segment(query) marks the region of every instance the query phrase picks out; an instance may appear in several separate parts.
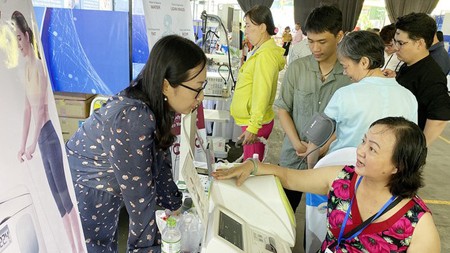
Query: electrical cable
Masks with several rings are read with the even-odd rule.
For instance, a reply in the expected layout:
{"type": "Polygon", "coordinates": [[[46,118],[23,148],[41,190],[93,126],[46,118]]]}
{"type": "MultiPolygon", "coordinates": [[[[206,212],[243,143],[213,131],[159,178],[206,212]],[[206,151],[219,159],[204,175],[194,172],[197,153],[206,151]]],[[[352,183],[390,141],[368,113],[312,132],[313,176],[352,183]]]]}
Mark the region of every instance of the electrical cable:
{"type": "Polygon", "coordinates": [[[225,32],[226,37],[226,41],[228,49],[227,51],[228,61],[229,66],[231,75],[233,83],[233,90],[236,83],[235,79],[231,70],[231,52],[230,54],[231,49],[229,43],[228,34],[227,30],[224,25],[220,18],[218,19],[223,28],[225,32]]]}
{"type": "Polygon", "coordinates": [[[219,40],[220,38],[220,37],[215,31],[209,30],[206,33],[205,37],[206,39],[203,43],[205,46],[205,47],[204,51],[208,53],[211,53],[211,46],[213,42],[213,38],[210,37],[210,34],[212,34],[218,38],[219,40]],[[209,42],[208,51],[206,51],[206,46],[208,44],[208,40],[209,42]]]}
{"type": "Polygon", "coordinates": [[[318,146],[312,150],[305,155],[301,160],[299,166],[298,164],[297,170],[299,170],[301,165],[309,155],[318,149],[320,149],[321,146],[318,146]]]}
{"type": "Polygon", "coordinates": [[[230,68],[224,64],[222,65],[221,64],[218,68],[218,73],[221,77],[223,80],[225,85],[226,85],[229,79],[230,75],[230,68]],[[221,67],[222,67],[225,66],[226,66],[228,70],[228,78],[226,78],[222,75],[220,71],[221,67]]]}
{"type": "Polygon", "coordinates": [[[230,72],[229,72],[231,76],[233,84],[232,86],[232,90],[234,90],[236,83],[236,81],[233,74],[231,70],[231,52],[230,54],[231,49],[229,45],[228,32],[222,21],[220,17],[216,15],[207,14],[206,11],[203,11],[202,14],[202,19],[204,19],[205,25],[208,17],[213,19],[217,20],[222,27],[225,33],[226,38],[226,42],[228,49],[227,51],[228,63],[230,70],[230,72]]]}

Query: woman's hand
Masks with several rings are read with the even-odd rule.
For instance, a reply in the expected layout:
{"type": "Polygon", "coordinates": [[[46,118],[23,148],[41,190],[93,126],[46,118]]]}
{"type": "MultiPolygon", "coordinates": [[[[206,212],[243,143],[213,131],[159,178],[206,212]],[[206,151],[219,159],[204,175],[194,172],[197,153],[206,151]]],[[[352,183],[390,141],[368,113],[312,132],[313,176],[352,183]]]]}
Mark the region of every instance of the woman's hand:
{"type": "Polygon", "coordinates": [[[386,69],[382,71],[384,76],[389,77],[387,78],[392,78],[396,77],[396,72],[390,69],[386,69]]]}
{"type": "Polygon", "coordinates": [[[31,160],[33,157],[33,155],[36,149],[36,145],[29,145],[31,146],[27,147],[25,154],[25,156],[27,160],[31,160]]]}
{"type": "Polygon", "coordinates": [[[25,155],[25,148],[23,147],[18,151],[17,155],[17,159],[18,159],[20,163],[24,162],[24,160],[23,156],[25,155]]]}
{"type": "Polygon", "coordinates": [[[253,163],[250,161],[246,161],[246,162],[240,165],[233,167],[229,169],[219,169],[212,173],[212,176],[216,179],[220,180],[224,179],[237,178],[237,182],[236,183],[238,186],[242,185],[244,181],[248,178],[253,170],[253,163]]]}
{"type": "Polygon", "coordinates": [[[170,216],[178,216],[182,214],[181,212],[182,210],[182,206],[179,206],[181,207],[176,210],[172,211],[168,209],[165,210],[169,210],[170,214],[170,216]]]}
{"type": "Polygon", "coordinates": [[[257,140],[257,135],[247,131],[245,131],[237,138],[239,139],[244,138],[243,142],[241,143],[244,145],[250,144],[254,144],[257,140]]]}

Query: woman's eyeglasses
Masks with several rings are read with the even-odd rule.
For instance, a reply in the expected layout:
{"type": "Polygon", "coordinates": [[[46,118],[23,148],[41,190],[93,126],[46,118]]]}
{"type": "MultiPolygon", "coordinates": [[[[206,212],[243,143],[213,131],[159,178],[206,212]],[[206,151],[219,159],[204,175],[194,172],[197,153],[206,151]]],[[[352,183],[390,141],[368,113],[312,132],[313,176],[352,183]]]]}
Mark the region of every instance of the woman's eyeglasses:
{"type": "Polygon", "coordinates": [[[205,88],[208,82],[206,79],[203,83],[201,88],[197,89],[195,89],[186,85],[180,83],[179,85],[183,87],[192,91],[196,92],[195,100],[199,95],[205,88]]]}

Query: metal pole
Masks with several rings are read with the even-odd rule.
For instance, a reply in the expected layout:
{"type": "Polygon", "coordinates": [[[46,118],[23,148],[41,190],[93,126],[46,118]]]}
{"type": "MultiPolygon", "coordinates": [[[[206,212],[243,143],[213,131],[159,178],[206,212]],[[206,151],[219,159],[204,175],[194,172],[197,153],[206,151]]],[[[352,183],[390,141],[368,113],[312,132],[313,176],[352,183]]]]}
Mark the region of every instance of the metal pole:
{"type": "MultiPolygon", "coordinates": [[[[129,45],[129,77],[130,83],[133,78],[133,64],[132,55],[133,51],[132,38],[132,31],[133,25],[132,27],[133,14],[132,12],[133,8],[132,8],[134,0],[129,0],[129,11],[128,16],[129,20],[128,21],[129,37],[128,41],[129,45]]],[[[141,1],[143,0],[139,0],[141,1]]]]}

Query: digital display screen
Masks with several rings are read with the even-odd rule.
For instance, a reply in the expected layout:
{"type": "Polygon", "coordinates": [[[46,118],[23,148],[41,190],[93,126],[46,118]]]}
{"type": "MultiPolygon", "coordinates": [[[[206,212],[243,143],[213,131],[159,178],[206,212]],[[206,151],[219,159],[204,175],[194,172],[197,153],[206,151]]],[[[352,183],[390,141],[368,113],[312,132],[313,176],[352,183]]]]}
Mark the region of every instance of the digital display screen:
{"type": "Polygon", "coordinates": [[[244,249],[243,237],[242,224],[238,222],[232,218],[222,212],[220,212],[219,217],[219,228],[218,235],[224,239],[237,247],[243,251],[244,249]]]}

